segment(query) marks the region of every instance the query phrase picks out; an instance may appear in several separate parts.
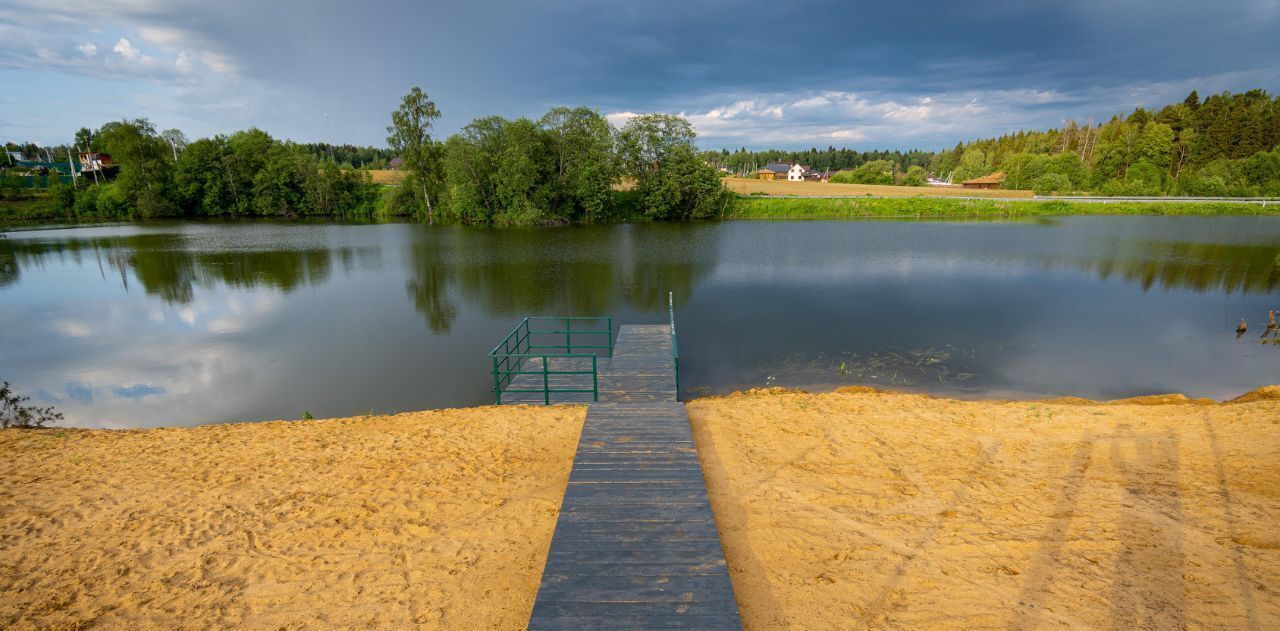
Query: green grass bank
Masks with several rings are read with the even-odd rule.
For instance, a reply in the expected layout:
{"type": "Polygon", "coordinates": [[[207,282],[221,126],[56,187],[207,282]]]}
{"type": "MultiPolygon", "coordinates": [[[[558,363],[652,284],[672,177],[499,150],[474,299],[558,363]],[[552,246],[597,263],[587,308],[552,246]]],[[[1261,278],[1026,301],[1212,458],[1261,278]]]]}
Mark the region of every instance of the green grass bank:
{"type": "Polygon", "coordinates": [[[36,195],[21,199],[0,199],[0,223],[9,222],[27,222],[57,220],[65,219],[66,214],[54,206],[47,195],[36,195]]]}
{"type": "MultiPolygon", "coordinates": [[[[970,217],[989,218],[1082,215],[1105,215],[1280,216],[1280,202],[1256,204],[1191,201],[1153,202],[1119,202],[1017,201],[923,198],[826,198],[739,196],[730,203],[719,218],[729,220],[780,219],[907,218],[970,217]]],[[[40,195],[25,199],[0,201],[0,226],[47,222],[76,222],[127,221],[141,219],[137,214],[79,215],[59,209],[48,196],[40,195]]],[[[635,202],[621,192],[613,222],[652,221],[631,207],[635,202]]],[[[334,218],[386,220],[414,220],[385,212],[380,203],[376,212],[334,218]]]]}
{"type": "Polygon", "coordinates": [[[726,214],[725,219],[815,219],[877,217],[929,218],[934,217],[1006,217],[1080,215],[1280,215],[1280,203],[1256,204],[1186,201],[1156,202],[1119,202],[1015,201],[925,198],[795,198],[744,196],[737,199],[726,214]]]}

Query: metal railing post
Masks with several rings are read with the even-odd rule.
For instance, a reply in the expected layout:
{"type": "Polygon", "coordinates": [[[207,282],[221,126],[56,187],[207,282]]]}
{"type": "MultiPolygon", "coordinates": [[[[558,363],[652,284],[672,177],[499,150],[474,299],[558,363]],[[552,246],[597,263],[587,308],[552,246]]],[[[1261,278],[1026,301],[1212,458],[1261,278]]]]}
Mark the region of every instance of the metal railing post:
{"type": "Polygon", "coordinates": [[[548,357],[544,355],[542,356],[543,362],[544,397],[544,404],[549,406],[549,386],[548,357]]]}
{"type": "Polygon", "coordinates": [[[565,338],[567,353],[572,354],[571,327],[571,320],[569,317],[565,317],[565,338]]]}
{"type": "Polygon", "coordinates": [[[675,399],[680,402],[679,358],[678,345],[674,313],[674,301],[673,292],[669,292],[669,305],[670,327],[671,339],[673,350],[673,367],[675,386],[675,399]]]}
{"type": "Polygon", "coordinates": [[[500,386],[498,374],[498,360],[496,356],[492,357],[493,363],[493,373],[495,397],[495,405],[501,405],[501,400],[502,390],[500,386]]]}

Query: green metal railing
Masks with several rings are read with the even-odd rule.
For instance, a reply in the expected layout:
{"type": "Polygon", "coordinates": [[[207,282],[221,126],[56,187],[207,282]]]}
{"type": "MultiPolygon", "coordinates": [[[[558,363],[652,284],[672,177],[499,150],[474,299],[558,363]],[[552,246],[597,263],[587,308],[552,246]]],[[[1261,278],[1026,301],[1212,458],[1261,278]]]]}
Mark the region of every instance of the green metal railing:
{"type": "Polygon", "coordinates": [[[669,292],[669,306],[670,328],[672,346],[675,381],[675,390],[676,400],[680,402],[679,354],[676,331],[674,312],[674,305],[673,292],[669,292]]]}
{"type": "Polygon", "coordinates": [[[598,400],[598,386],[597,351],[606,351],[612,358],[613,346],[612,316],[534,316],[525,318],[490,353],[495,403],[500,405],[504,393],[542,393],[544,404],[551,404],[551,394],[591,394],[593,402],[598,400]],[[558,385],[551,382],[552,375],[591,375],[591,389],[569,385],[558,385]],[[523,383],[514,388],[509,387],[521,375],[541,375],[541,387],[530,387],[523,383]],[[593,328],[573,328],[575,323],[597,323],[593,328]],[[552,360],[562,360],[557,367],[552,365],[552,360]],[[599,343],[599,336],[604,336],[606,343],[599,343]],[[604,330],[598,328],[600,322],[605,324],[604,330]],[[584,368],[589,358],[590,369],[584,368]],[[580,336],[588,336],[588,340],[582,341],[580,336]],[[531,363],[534,370],[525,370],[531,363]],[[583,368],[572,368],[576,363],[583,368]],[[559,323],[563,328],[554,328],[559,323]]]}

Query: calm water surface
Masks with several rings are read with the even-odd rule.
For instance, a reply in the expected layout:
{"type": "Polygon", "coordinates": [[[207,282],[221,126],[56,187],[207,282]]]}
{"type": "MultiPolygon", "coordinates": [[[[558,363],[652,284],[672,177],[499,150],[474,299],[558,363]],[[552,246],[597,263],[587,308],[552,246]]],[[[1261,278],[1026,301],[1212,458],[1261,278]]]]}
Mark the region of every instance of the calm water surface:
{"type": "Polygon", "coordinates": [[[1280,218],[1076,217],[1029,222],[748,222],[519,229],[293,223],[169,223],[14,232],[0,242],[0,376],[39,403],[56,405],[74,426],[130,427],[300,417],[306,410],[318,417],[479,404],[490,401],[487,352],[523,315],[612,314],[616,323],[665,323],[667,291],[675,293],[685,395],[690,396],[771,384],[817,388],[863,383],[967,397],[1075,395],[1104,398],[1173,391],[1224,399],[1280,379],[1280,345],[1260,342],[1267,309],[1280,309],[1280,218]],[[1243,316],[1251,332],[1238,339],[1233,330],[1243,316]]]}

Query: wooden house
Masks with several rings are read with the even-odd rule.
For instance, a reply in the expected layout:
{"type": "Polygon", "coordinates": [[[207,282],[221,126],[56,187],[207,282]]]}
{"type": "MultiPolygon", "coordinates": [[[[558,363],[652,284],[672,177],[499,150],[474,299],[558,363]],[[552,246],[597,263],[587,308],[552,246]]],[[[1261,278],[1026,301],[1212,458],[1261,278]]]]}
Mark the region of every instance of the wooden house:
{"type": "Polygon", "coordinates": [[[998,172],[975,178],[962,182],[961,186],[965,188],[978,189],[997,189],[1004,180],[1006,175],[1002,172],[998,172]]]}
{"type": "Polygon", "coordinates": [[[792,166],[784,163],[768,163],[763,167],[756,171],[756,178],[763,180],[787,179],[792,166]]]}

